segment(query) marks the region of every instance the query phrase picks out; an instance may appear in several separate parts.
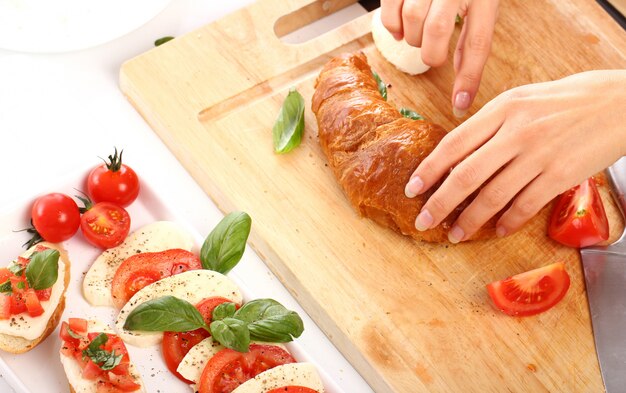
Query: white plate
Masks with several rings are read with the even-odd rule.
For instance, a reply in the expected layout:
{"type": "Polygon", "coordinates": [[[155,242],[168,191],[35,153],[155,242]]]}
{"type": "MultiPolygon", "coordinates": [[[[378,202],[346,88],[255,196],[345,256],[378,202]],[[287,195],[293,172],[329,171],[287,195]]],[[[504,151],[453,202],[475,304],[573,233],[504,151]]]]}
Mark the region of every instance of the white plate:
{"type": "Polygon", "coordinates": [[[48,53],[74,51],[100,45],[135,30],[153,18],[169,4],[171,0],[4,0],[0,0],[0,48],[25,52],[48,53]]]}
{"type": "MultiPolygon", "coordinates": [[[[0,351],[0,372],[18,393],[67,392],[68,383],[59,360],[59,349],[61,344],[57,329],[42,343],[26,354],[14,355],[0,351]]],[[[71,261],[71,277],[66,296],[66,306],[61,320],[71,317],[94,318],[113,326],[116,313],[112,307],[91,307],[82,296],[82,281],[85,273],[100,252],[85,241],[79,229],[78,234],[64,244],[71,261]]],[[[131,358],[138,368],[149,392],[191,392],[190,388],[171,374],[162,359],[160,346],[142,349],[128,345],[131,358]]],[[[175,210],[165,205],[151,187],[143,180],[139,197],[128,209],[132,221],[131,231],[151,222],[162,220],[175,221],[187,229],[195,238],[197,252],[206,235],[199,233],[178,215],[175,210]]],[[[239,264],[228,276],[239,285],[245,300],[267,297],[274,298],[289,308],[293,308],[293,297],[278,294],[282,291],[276,289],[277,283],[272,275],[255,265],[246,253],[239,264]],[[241,276],[236,271],[245,272],[241,276]]],[[[17,206],[0,211],[0,262],[5,266],[24,250],[20,246],[27,238],[26,234],[12,231],[26,227],[30,217],[30,208],[36,196],[31,200],[27,200],[17,206]]],[[[322,343],[311,339],[312,332],[307,332],[308,316],[301,314],[305,322],[305,331],[301,338],[286,346],[298,361],[306,361],[315,364],[329,393],[349,391],[340,388],[320,366],[332,360],[334,353],[320,354],[314,346],[333,345],[328,342],[322,343]],[[315,352],[317,357],[309,355],[315,352]]],[[[42,190],[41,194],[48,192],[61,192],[71,195],[76,194],[75,188],[81,188],[87,175],[85,171],[75,176],[70,176],[69,180],[50,190],[42,190]]]]}

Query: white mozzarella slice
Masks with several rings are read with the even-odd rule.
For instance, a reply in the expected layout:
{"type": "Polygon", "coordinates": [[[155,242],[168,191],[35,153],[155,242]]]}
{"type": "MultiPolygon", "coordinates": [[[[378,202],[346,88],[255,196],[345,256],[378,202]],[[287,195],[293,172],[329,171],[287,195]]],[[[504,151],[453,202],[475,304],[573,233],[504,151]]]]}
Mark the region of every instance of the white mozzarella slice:
{"type": "Polygon", "coordinates": [[[273,389],[288,386],[298,386],[310,388],[320,393],[324,393],[324,387],[315,366],[309,363],[292,363],[278,366],[264,372],[249,380],[235,389],[232,393],[265,393],[273,389]]]}
{"type": "Polygon", "coordinates": [[[111,291],[111,284],[116,271],[123,261],[133,255],[144,252],[157,252],[177,248],[191,251],[194,243],[192,236],[179,225],[175,223],[166,221],[160,221],[145,226],[130,234],[119,246],[104,251],[94,262],[83,280],[83,293],[88,302],[94,306],[114,306],[111,291]]]}
{"type": "Polygon", "coordinates": [[[242,296],[238,287],[227,277],[217,272],[206,270],[192,270],[168,277],[151,284],[137,292],[120,311],[117,318],[115,327],[120,337],[128,344],[140,347],[145,347],[155,345],[162,341],[163,332],[130,331],[123,329],[127,316],[138,306],[147,301],[167,296],[173,296],[185,300],[194,305],[198,303],[204,298],[213,297],[223,297],[237,304],[241,304],[242,296]]]}
{"type": "MultiPolygon", "coordinates": [[[[201,375],[209,359],[219,352],[221,350],[225,348],[210,337],[208,337],[190,349],[178,366],[177,371],[185,378],[198,384],[201,376],[201,375]]],[[[279,343],[271,343],[252,341],[251,344],[274,345],[286,350],[285,346],[279,343]]]]}

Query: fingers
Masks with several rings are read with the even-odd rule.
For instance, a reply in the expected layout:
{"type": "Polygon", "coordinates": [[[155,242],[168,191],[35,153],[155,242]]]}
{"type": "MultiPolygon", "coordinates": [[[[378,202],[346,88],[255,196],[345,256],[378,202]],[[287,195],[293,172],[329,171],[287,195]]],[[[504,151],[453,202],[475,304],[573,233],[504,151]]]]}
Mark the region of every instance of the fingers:
{"type": "MultiPolygon", "coordinates": [[[[496,137],[490,143],[486,144],[456,166],[442,184],[430,197],[423,207],[416,220],[416,229],[421,230],[429,229],[438,225],[462,202],[475,191],[495,173],[513,159],[517,153],[514,147],[506,145],[506,139],[496,137]]],[[[465,237],[462,231],[472,229],[477,224],[479,228],[481,223],[471,221],[475,217],[468,214],[463,222],[466,226],[456,226],[456,233],[451,232],[454,236],[458,236],[457,243],[465,237]]],[[[490,203],[499,203],[504,196],[503,184],[492,188],[487,195],[490,203]]],[[[526,184],[521,184],[518,190],[522,188],[526,184]]],[[[515,196],[516,191],[509,198],[515,196]]]]}
{"type": "Polygon", "coordinates": [[[423,30],[425,21],[431,5],[431,0],[405,0],[402,6],[402,20],[404,31],[404,38],[408,44],[417,47],[421,47],[422,43],[423,30]]]}
{"type": "Polygon", "coordinates": [[[501,105],[489,103],[472,117],[455,129],[447,134],[435,148],[419,165],[412,175],[405,189],[406,196],[411,198],[426,191],[455,165],[492,137],[498,130],[504,121],[504,111],[501,105]]]}
{"type": "Polygon", "coordinates": [[[404,36],[403,32],[402,11],[403,0],[381,0],[381,20],[386,29],[393,35],[396,40],[401,40],[404,36]]]}
{"type": "Polygon", "coordinates": [[[467,31],[467,24],[463,23],[457,44],[455,49],[453,62],[455,74],[458,74],[460,67],[462,56],[465,39],[467,31]]]}
{"type": "Polygon", "coordinates": [[[453,89],[452,102],[454,115],[458,117],[464,116],[474,99],[480,83],[484,67],[490,52],[494,29],[497,17],[498,0],[476,0],[468,11],[463,28],[466,32],[464,37],[458,41],[455,56],[459,56],[459,65],[453,89]]]}
{"type": "Polygon", "coordinates": [[[530,183],[542,172],[538,166],[532,166],[523,160],[518,159],[514,159],[509,165],[483,188],[472,202],[461,214],[453,226],[449,233],[449,238],[450,242],[455,243],[466,240],[474,235],[488,220],[499,212],[525,187],[530,183]]]}
{"type": "Polygon", "coordinates": [[[423,23],[423,35],[421,49],[421,55],[424,63],[431,66],[439,66],[445,63],[447,57],[449,42],[455,29],[455,19],[459,9],[459,0],[434,0],[431,4],[426,19],[423,23]]]}
{"type": "Polygon", "coordinates": [[[544,172],[522,191],[514,201],[510,208],[501,216],[496,225],[496,234],[501,237],[514,233],[541,210],[554,196],[562,192],[561,186],[561,182],[544,172]]]}

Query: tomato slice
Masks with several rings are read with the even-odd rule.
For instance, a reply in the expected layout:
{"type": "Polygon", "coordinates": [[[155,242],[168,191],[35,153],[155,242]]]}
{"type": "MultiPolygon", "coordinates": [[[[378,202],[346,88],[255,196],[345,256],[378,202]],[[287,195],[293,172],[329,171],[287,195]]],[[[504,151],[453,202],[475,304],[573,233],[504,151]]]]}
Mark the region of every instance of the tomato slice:
{"type": "Polygon", "coordinates": [[[279,365],[290,363],[294,363],[295,359],[285,350],[277,346],[252,344],[247,353],[242,353],[229,349],[224,349],[219,352],[208,361],[201,376],[198,389],[200,393],[229,393],[248,380],[265,371],[279,365]]]}
{"type": "MultiPolygon", "coordinates": [[[[190,349],[201,341],[210,336],[210,335],[205,329],[202,328],[188,332],[164,332],[162,344],[163,355],[167,368],[179,379],[189,384],[195,383],[186,379],[177,372],[177,368],[184,357],[190,349]]],[[[220,304],[227,302],[231,302],[231,300],[220,297],[210,297],[202,300],[195,306],[203,316],[208,325],[211,322],[213,310],[220,304]]]]}
{"type": "Polygon", "coordinates": [[[563,193],[558,199],[552,212],[548,232],[551,238],[567,246],[579,248],[594,245],[609,238],[609,226],[603,203],[594,180],[591,178],[586,180],[581,184],[563,193]]]}
{"type": "Polygon", "coordinates": [[[124,392],[130,392],[138,390],[141,386],[135,382],[135,380],[129,374],[123,375],[118,375],[109,371],[108,377],[111,384],[115,387],[124,392]]]}
{"type": "Polygon", "coordinates": [[[99,248],[106,249],[114,247],[120,244],[125,239],[129,232],[131,220],[127,211],[122,207],[106,202],[102,202],[94,205],[82,215],[80,224],[81,230],[85,238],[92,244],[99,248]]]}
{"type": "Polygon", "coordinates": [[[547,310],[557,304],[566,294],[570,285],[570,279],[563,263],[559,262],[510,277],[487,285],[488,292],[496,307],[508,315],[517,316],[528,316],[537,314],[547,310]]]}
{"type": "Polygon", "coordinates": [[[83,334],[87,333],[88,325],[88,321],[84,319],[80,318],[68,318],[69,328],[73,331],[77,333],[83,334]]]}
{"type": "Polygon", "coordinates": [[[288,386],[271,389],[272,390],[267,391],[267,393],[319,393],[318,391],[307,387],[300,386],[296,386],[290,385],[292,386],[288,386]]]}
{"type": "Polygon", "coordinates": [[[146,286],[163,278],[190,270],[195,270],[202,269],[202,265],[198,256],[191,252],[180,249],[171,249],[159,252],[147,252],[134,255],[126,259],[118,268],[112,280],[111,290],[114,303],[117,308],[122,308],[127,301],[138,291],[146,286]]]}

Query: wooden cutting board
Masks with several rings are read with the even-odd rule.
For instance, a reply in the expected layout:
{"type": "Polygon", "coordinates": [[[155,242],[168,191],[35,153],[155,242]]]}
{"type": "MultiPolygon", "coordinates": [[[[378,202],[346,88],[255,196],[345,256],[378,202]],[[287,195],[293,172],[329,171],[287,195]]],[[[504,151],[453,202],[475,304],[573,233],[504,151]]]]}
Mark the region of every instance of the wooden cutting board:
{"type": "MultiPolygon", "coordinates": [[[[578,252],[557,245],[546,237],[546,210],[519,233],[506,239],[455,245],[419,244],[358,217],[338,186],[318,145],[316,122],[309,106],[319,68],[334,55],[346,51],[363,50],[375,69],[390,86],[388,99],[399,107],[410,107],[450,130],[460,122],[451,115],[449,100],[454,73],[450,64],[416,77],[405,76],[383,60],[372,44],[369,14],[301,45],[284,45],[278,37],[355,1],[264,0],[133,59],[122,67],[120,81],[123,92],[222,211],[245,210],[253,217],[252,246],[331,339],[377,392],[466,392],[541,391],[596,392],[603,390],[595,351],[578,252]],[[553,309],[536,317],[512,318],[494,309],[485,289],[486,283],[557,261],[565,261],[573,282],[567,296],[553,309]],[[307,102],[304,143],[289,155],[273,155],[271,128],[290,86],[296,86],[307,102]]],[[[473,111],[501,92],[518,85],[555,79],[580,71],[604,68],[626,68],[626,35],[598,5],[587,0],[570,1],[512,0],[502,2],[493,49],[473,111]]],[[[623,229],[620,216],[607,198],[613,237],[623,229]]]]}

